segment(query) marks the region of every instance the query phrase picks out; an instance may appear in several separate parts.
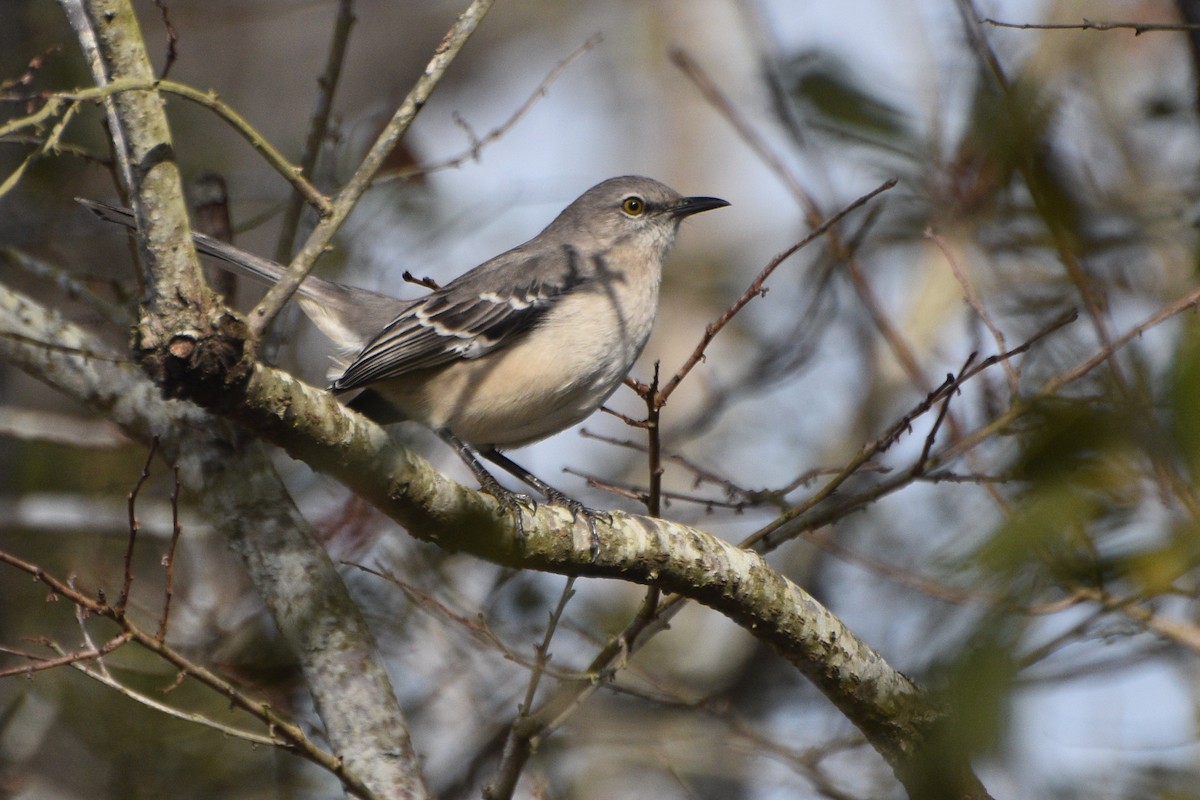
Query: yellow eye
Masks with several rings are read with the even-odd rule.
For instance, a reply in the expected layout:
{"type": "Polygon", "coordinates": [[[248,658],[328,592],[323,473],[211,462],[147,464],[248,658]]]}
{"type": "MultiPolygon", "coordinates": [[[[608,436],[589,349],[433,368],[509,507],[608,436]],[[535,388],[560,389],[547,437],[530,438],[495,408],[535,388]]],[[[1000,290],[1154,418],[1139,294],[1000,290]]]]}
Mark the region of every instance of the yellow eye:
{"type": "Polygon", "coordinates": [[[639,216],[645,211],[645,204],[643,199],[637,196],[628,196],[622,203],[622,208],[625,213],[631,216],[639,216]]]}

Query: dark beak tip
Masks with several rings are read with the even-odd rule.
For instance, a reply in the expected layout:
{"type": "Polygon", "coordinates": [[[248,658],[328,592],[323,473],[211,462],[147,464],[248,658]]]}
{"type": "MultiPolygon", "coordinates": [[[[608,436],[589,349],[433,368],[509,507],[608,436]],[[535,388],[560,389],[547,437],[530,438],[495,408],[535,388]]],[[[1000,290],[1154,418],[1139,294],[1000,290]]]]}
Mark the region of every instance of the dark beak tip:
{"type": "Polygon", "coordinates": [[[702,196],[684,198],[677,208],[677,213],[681,216],[686,216],[731,205],[728,201],[719,198],[702,196]]]}

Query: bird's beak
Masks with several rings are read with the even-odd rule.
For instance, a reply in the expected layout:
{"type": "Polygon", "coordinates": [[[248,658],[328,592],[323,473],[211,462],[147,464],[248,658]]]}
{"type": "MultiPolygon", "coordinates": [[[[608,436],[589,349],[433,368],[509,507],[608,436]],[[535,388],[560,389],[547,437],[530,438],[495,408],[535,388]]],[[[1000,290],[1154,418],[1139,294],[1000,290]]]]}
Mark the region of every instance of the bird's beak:
{"type": "Polygon", "coordinates": [[[697,196],[683,198],[671,208],[671,213],[675,216],[680,218],[730,205],[730,203],[722,199],[711,197],[697,196]]]}

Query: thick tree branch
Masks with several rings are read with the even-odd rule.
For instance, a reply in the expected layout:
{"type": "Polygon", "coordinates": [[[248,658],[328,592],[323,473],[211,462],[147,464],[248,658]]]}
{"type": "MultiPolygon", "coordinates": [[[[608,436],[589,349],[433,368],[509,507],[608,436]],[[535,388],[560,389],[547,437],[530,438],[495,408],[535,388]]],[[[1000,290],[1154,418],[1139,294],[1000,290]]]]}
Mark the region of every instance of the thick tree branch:
{"type": "MultiPolygon", "coordinates": [[[[245,382],[231,385],[219,411],[316,469],[338,479],[422,539],[508,564],[559,573],[613,577],[662,588],[704,603],[734,620],[794,664],[857,726],[904,780],[916,769],[938,715],[926,695],[803,590],[778,573],[762,557],[695,529],[670,521],[614,512],[612,524],[595,523],[603,546],[593,562],[588,525],[558,506],[542,506],[526,516],[522,540],[509,513],[499,511],[493,498],[446,479],[418,455],[392,441],[379,426],[345,409],[330,394],[259,364],[245,382]]],[[[222,428],[205,414],[188,405],[160,399],[152,383],[128,366],[28,344],[28,338],[47,342],[58,348],[76,346],[87,338],[86,333],[58,320],[28,299],[0,292],[0,334],[16,331],[24,340],[0,336],[0,354],[69,394],[102,409],[123,426],[142,435],[177,427],[191,431],[181,450],[203,469],[268,494],[274,477],[265,460],[232,461],[227,438],[208,443],[199,430],[222,428]]],[[[233,517],[254,511],[254,503],[223,496],[236,487],[211,487],[214,505],[226,506],[233,517]]],[[[305,592],[333,586],[299,572],[289,581],[301,583],[305,592]]],[[[315,609],[334,626],[345,623],[346,609],[315,609]]],[[[265,546],[257,557],[268,558],[265,546]]]]}
{"type": "MultiPolygon", "coordinates": [[[[206,311],[198,316],[210,317],[215,309],[215,297],[205,283],[196,252],[189,242],[191,234],[182,184],[162,98],[157,88],[116,92],[108,102],[110,127],[119,132],[113,136],[118,163],[128,164],[129,200],[142,231],[140,260],[147,289],[139,335],[141,349],[151,352],[162,343],[163,330],[178,324],[180,313],[188,313],[188,306],[200,304],[206,311]]],[[[96,60],[93,65],[97,85],[102,87],[114,82],[133,81],[151,87],[155,78],[135,14],[128,0],[71,0],[65,4],[69,12],[78,6],[83,13],[71,15],[78,29],[83,27],[96,44],[96,60]]]]}
{"type": "MultiPolygon", "coordinates": [[[[428,796],[404,721],[370,633],[332,565],[271,468],[268,454],[253,438],[224,426],[192,427],[172,418],[159,426],[135,429],[141,436],[168,431],[186,484],[207,487],[201,498],[214,522],[225,528],[289,644],[296,650],[330,739],[350,770],[384,797],[423,797],[428,796]]],[[[224,310],[203,277],[191,238],[183,190],[161,97],[157,89],[116,93],[108,108],[119,163],[127,163],[130,198],[139,226],[140,255],[147,292],[136,337],[150,375],[170,394],[174,376],[168,370],[184,361],[193,369],[190,390],[220,393],[224,381],[246,366],[244,324],[224,310]]],[[[149,82],[154,78],[135,14],[128,0],[63,0],[76,26],[86,50],[95,43],[94,68],[98,85],[125,80],[149,82]]],[[[91,399],[133,379],[91,385],[91,399]]],[[[130,420],[113,419],[124,426],[146,421],[140,414],[130,420]]]]}
{"type": "Polygon", "coordinates": [[[271,464],[269,454],[253,438],[191,404],[163,399],[160,390],[135,366],[92,351],[97,338],[26,297],[0,286],[0,356],[116,422],[132,437],[145,441],[160,434],[165,457],[179,464],[184,485],[206,489],[197,496],[213,526],[225,531],[233,548],[243,557],[249,574],[270,609],[282,635],[296,653],[330,741],[348,770],[383,797],[427,797],[403,718],[369,628],[311,528],[292,503],[271,464]]]}

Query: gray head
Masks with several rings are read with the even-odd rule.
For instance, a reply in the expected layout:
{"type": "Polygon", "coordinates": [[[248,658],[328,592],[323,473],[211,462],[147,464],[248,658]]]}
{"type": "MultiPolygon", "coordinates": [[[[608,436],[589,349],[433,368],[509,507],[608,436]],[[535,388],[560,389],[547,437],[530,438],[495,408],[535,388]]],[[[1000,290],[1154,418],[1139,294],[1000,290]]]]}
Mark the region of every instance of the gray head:
{"type": "Polygon", "coordinates": [[[638,176],[625,176],[607,180],[589,189],[565,209],[542,234],[560,234],[577,242],[584,237],[599,245],[608,246],[632,237],[665,247],[671,243],[682,219],[693,214],[730,205],[726,200],[710,197],[686,197],[656,180],[638,176]]]}

